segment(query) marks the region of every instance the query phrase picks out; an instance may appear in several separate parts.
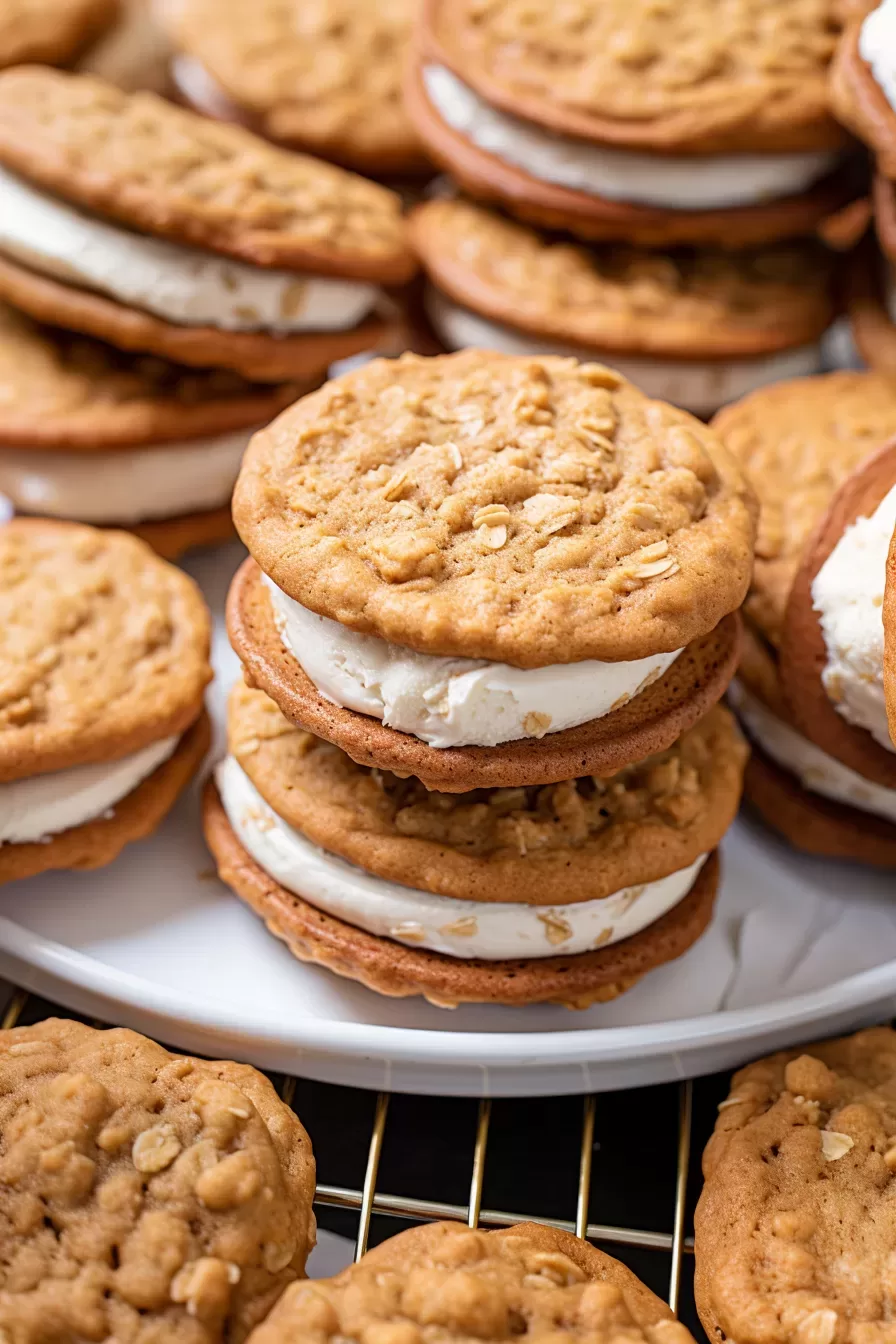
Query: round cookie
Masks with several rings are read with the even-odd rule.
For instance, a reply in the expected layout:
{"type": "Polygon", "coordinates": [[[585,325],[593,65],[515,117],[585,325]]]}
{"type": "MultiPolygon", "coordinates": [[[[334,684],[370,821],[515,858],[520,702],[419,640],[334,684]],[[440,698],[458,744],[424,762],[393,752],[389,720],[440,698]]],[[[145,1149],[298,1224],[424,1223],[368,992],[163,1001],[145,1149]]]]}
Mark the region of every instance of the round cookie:
{"type": "Polygon", "coordinates": [[[437,1223],[410,1228],[366,1253],[360,1262],[332,1279],[289,1287],[266,1321],[252,1335],[250,1344],[284,1344],[314,1335],[320,1344],[333,1344],[341,1338],[392,1338],[398,1344],[435,1327],[442,1344],[461,1344],[467,1340],[507,1341],[507,1323],[513,1318],[515,1333],[530,1341],[548,1340],[562,1320],[565,1344],[600,1344],[617,1337],[639,1344],[693,1344],[689,1333],[628,1268],[583,1240],[555,1228],[529,1223],[493,1232],[473,1231],[459,1224],[437,1223]]]}
{"type": "Polygon", "coordinates": [[[203,819],[205,835],[223,881],[247,902],[298,959],[320,965],[392,998],[422,995],[437,1006],[447,1007],[470,1001],[516,1006],[547,1002],[580,1009],[618,997],[652,969],[684,954],[704,932],[711,918],[718,881],[718,859],[712,855],[702,867],[689,894],[656,923],[623,942],[580,955],[509,961],[464,961],[368,934],[315,908],[277,883],[249,856],[234,833],[212,780],[205,789],[203,819]]]}
{"type": "Polygon", "coordinates": [[[793,1339],[837,1337],[866,1338],[886,1333],[889,1327],[889,1301],[881,1287],[891,1251],[890,1226],[891,1186],[896,1144],[893,1079],[896,1068],[896,1032],[878,1026],[849,1037],[797,1047],[754,1062],[736,1073],[702,1160],[705,1182],[695,1215],[696,1303],[708,1339],[787,1344],[793,1339]]]}
{"type": "Polygon", "coordinates": [[[4,0],[0,16],[0,68],[31,62],[53,65],[67,65],[115,22],[119,9],[119,0],[4,0]]]}
{"type": "Polygon", "coordinates": [[[204,689],[211,677],[208,659],[210,629],[207,609],[195,584],[185,574],[162,561],[130,534],[43,520],[15,519],[0,528],[0,647],[6,671],[0,705],[0,782],[16,781],[81,765],[118,760],[186,730],[200,716],[204,689]]]}
{"type": "Polygon", "coordinates": [[[0,1033],[0,1123],[5,1137],[0,1167],[0,1238],[5,1271],[0,1301],[0,1329],[13,1340],[162,1338],[212,1344],[242,1340],[262,1321],[284,1288],[302,1274],[314,1240],[314,1162],[307,1133],[264,1076],[248,1066],[174,1056],[153,1042],[126,1029],[99,1031],[73,1021],[53,1019],[0,1033]]]}
{"type": "Polygon", "coordinates": [[[290,726],[267,695],[238,683],[230,695],[227,747],[269,808],[316,846],[386,880],[456,900],[550,906],[602,899],[633,885],[652,882],[688,867],[717,845],[735,817],[740,797],[745,749],[730,713],[717,706],[668,750],[624,769],[605,782],[591,776],[578,787],[567,780],[555,785],[453,795],[432,794],[418,781],[358,766],[336,746],[290,726]]]}
{"type": "Polygon", "coordinates": [[[322,0],[296,7],[268,0],[247,7],[242,0],[180,0],[167,20],[176,51],[171,73],[180,95],[198,111],[229,121],[242,121],[263,136],[376,177],[426,172],[427,162],[404,112],[401,85],[418,0],[390,0],[372,5],[362,0],[322,0]]]}
{"type": "Polygon", "coordinates": [[[717,414],[711,425],[747,474],[761,502],[753,584],[745,604],[745,613],[774,648],[780,644],[788,596],[806,544],[840,484],[873,451],[896,434],[896,379],[877,372],[839,372],[796,380],[761,389],[717,414]]]}
{"type": "Polygon", "coordinates": [[[234,494],[234,518],[240,534],[264,572],[293,600],[348,627],[424,653],[501,661],[524,669],[589,659],[622,661],[681,648],[714,628],[746,595],[752,561],[755,501],[739,469],[713,433],[686,413],[649,399],[606,367],[554,357],[519,358],[470,350],[450,356],[374,361],[304,398],[251,441],[234,494]]]}
{"type": "Polygon", "coordinates": [[[320,694],[295,657],[284,647],[259,569],[251,559],[240,568],[231,586],[227,607],[228,635],[243,663],[246,680],[264,690],[294,724],[336,744],[359,764],[390,770],[401,776],[414,775],[429,788],[452,794],[479,787],[511,787],[564,780],[578,773],[611,773],[654,752],[666,749],[721,698],[737,666],[740,641],[739,620],[733,613],[712,630],[690,643],[663,675],[622,706],[599,718],[561,731],[519,739],[493,747],[432,747],[413,735],[393,729],[372,716],[337,706],[320,694]]]}
{"type": "Polygon", "coordinates": [[[583,358],[621,358],[626,375],[645,391],[701,414],[712,414],[723,404],[765,382],[821,368],[819,340],[836,315],[830,254],[818,244],[806,241],[743,253],[706,249],[658,254],[622,246],[586,248],[550,238],[471,202],[455,199],[433,199],[415,208],[409,220],[412,239],[433,286],[427,304],[432,325],[448,349],[478,344],[508,351],[525,349],[577,353],[583,358]]]}

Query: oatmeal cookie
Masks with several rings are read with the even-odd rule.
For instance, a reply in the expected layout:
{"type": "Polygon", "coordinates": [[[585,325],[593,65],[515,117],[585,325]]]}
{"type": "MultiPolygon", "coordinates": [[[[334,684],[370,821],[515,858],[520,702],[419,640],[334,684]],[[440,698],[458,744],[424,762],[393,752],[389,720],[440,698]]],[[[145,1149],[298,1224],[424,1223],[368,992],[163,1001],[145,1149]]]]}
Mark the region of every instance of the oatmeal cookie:
{"type": "Polygon", "coordinates": [[[123,1029],[98,1031],[71,1020],[53,1020],[0,1033],[0,1235],[3,1269],[0,1279],[0,1329],[18,1344],[39,1344],[50,1339],[115,1339],[139,1344],[163,1338],[173,1344],[240,1344],[265,1316],[287,1284],[303,1275],[306,1257],[314,1242],[314,1162],[307,1133],[267,1080],[249,1066],[174,1056],[147,1038],[123,1029]]]}

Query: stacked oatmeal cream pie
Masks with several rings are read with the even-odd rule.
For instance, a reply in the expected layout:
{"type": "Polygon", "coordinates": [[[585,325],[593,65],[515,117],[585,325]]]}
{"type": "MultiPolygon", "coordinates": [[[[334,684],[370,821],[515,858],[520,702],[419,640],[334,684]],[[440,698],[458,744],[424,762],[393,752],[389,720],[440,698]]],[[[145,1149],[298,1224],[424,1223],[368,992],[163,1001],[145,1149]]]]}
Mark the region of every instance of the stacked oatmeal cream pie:
{"type": "Polygon", "coordinates": [[[434,1004],[559,1002],[577,1008],[612,998],[692,945],[710,920],[718,877],[717,846],[738,809],[746,750],[728,711],[717,705],[737,665],[740,605],[752,570],[755,502],[741,472],[715,435],[686,413],[648,398],[606,366],[556,357],[518,358],[474,350],[447,356],[374,361],[303,398],[252,439],[234,496],[234,520],[252,555],[233,580],[227,627],[246,674],[229,702],[229,754],[207,788],[204,828],[222,876],[296,955],[390,995],[424,994],[434,1004]]]}
{"type": "Polygon", "coordinates": [[[134,528],[168,557],[198,543],[222,539],[231,533],[229,499],[250,434],[298,396],[319,384],[332,361],[378,347],[397,334],[395,312],[382,287],[403,283],[414,270],[396,194],[339,168],[268,144],[240,127],[218,124],[145,93],[128,94],[99,79],[36,66],[18,66],[0,73],[0,360],[6,390],[0,408],[0,488],[21,512],[134,528]]]}

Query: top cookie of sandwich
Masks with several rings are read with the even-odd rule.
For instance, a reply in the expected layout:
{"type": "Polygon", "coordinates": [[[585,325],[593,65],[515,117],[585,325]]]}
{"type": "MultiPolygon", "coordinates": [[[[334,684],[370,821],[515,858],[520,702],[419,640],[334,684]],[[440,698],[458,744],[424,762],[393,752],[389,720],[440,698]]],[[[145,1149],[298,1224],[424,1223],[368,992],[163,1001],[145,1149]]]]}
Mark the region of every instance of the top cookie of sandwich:
{"type": "Polygon", "coordinates": [[[649,399],[607,367],[558,357],[519,358],[472,350],[449,356],[374,361],[300,400],[251,441],[234,495],[234,516],[241,535],[258,563],[290,598],[347,626],[426,653],[489,659],[527,668],[590,659],[623,661],[681,648],[741,604],[752,564],[754,498],[739,469],[713,433],[687,413],[649,399]]]}
{"type": "Polygon", "coordinates": [[[0,10],[0,68],[27,62],[66,65],[117,19],[120,0],[4,0],[0,10]]]}
{"type": "Polygon", "coordinates": [[[844,371],[780,383],[759,390],[719,412],[711,424],[742,466],[761,501],[754,581],[744,610],[774,646],[780,643],[786,603],[806,545],[839,486],[863,459],[896,434],[896,378],[877,373],[844,371]]]}
{"type": "Polygon", "coordinates": [[[394,193],[331,165],[277,148],[239,127],[212,122],[147,93],[129,94],[92,77],[27,65],[0,73],[0,163],[69,202],[104,214],[136,230],[198,245],[251,263],[397,283],[406,280],[415,268],[405,239],[399,199],[394,193]]]}
{"type": "Polygon", "coordinates": [[[448,66],[489,103],[560,133],[622,148],[694,154],[750,151],[803,151],[836,147],[847,138],[828,110],[827,69],[839,35],[842,0],[725,0],[583,0],[559,7],[550,0],[426,0],[422,36],[425,56],[448,66]]]}
{"type": "Polygon", "coordinates": [[[179,0],[169,21],[173,37],[183,54],[195,60],[261,134],[374,174],[420,170],[426,162],[403,109],[402,75],[419,0],[305,0],[300,4],[285,4],[281,0],[179,0]]]}

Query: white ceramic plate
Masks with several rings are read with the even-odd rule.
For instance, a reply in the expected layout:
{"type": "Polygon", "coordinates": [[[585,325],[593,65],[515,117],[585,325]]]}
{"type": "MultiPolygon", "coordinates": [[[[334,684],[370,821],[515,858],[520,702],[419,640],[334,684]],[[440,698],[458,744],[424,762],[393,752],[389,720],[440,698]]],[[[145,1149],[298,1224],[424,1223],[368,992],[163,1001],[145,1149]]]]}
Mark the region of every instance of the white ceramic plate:
{"type": "MultiPolygon", "coordinates": [[[[449,1013],[417,1000],[391,1000],[295,960],[215,877],[198,826],[198,796],[194,790],[152,840],[131,847],[113,866],[97,872],[52,874],[0,888],[0,974],[75,1010],[133,1027],[183,1049],[250,1060],[260,1066],[350,1085],[444,1095],[529,1095],[614,1089],[709,1072],[788,1043],[887,1017],[896,1001],[896,909],[893,876],[801,859],[750,822],[739,822],[724,847],[725,874],[715,919],[709,933],[679,962],[654,972],[620,1000],[579,1013],[551,1007],[521,1009],[467,1006],[449,1013]]],[[[218,614],[240,553],[233,546],[204,554],[190,565],[218,614]]],[[[219,619],[214,656],[220,677],[211,694],[211,709],[220,724],[225,689],[237,670],[219,619]]]]}

